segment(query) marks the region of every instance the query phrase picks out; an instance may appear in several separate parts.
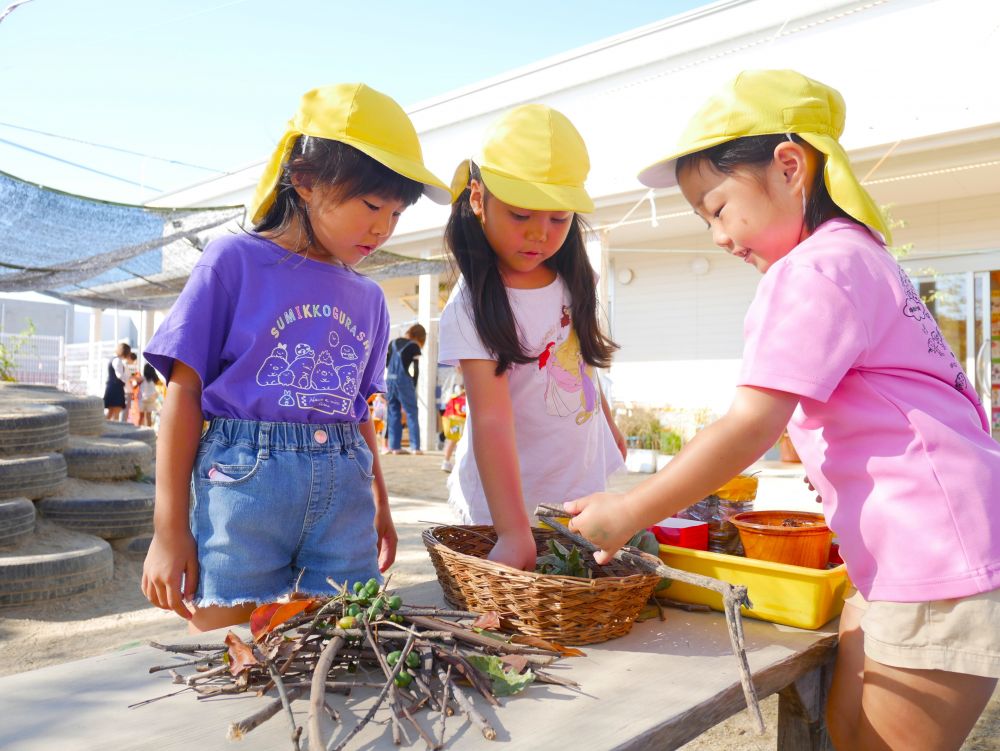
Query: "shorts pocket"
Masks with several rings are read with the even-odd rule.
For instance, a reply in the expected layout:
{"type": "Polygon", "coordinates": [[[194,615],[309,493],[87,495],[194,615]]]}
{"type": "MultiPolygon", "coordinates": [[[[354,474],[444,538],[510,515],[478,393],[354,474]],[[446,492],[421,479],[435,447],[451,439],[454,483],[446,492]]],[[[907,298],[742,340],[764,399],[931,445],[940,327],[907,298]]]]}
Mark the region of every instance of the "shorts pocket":
{"type": "Polygon", "coordinates": [[[357,468],[361,476],[365,481],[370,482],[374,480],[373,469],[374,458],[366,443],[360,443],[350,450],[350,455],[353,459],[353,463],[357,468]]]}

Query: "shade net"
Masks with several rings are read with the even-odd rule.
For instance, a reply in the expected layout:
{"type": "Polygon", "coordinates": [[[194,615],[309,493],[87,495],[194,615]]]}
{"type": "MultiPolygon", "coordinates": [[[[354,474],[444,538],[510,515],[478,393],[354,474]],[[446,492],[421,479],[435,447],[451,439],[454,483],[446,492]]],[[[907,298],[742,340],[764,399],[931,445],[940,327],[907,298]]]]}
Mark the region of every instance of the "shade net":
{"type": "MultiPolygon", "coordinates": [[[[165,309],[175,301],[207,241],[224,234],[241,231],[244,214],[243,206],[195,208],[158,208],[107,202],[60,192],[0,172],[0,292],[40,292],[71,303],[106,308],[165,309]]],[[[375,279],[444,272],[448,266],[443,259],[416,259],[383,251],[365,260],[357,270],[375,279]]]]}

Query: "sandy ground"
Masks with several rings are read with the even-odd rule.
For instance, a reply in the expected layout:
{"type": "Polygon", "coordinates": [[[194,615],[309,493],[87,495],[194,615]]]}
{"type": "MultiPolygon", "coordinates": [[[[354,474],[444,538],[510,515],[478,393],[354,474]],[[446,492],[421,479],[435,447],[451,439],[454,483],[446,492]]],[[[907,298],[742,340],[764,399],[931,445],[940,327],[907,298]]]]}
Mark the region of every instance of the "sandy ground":
{"type": "MultiPolygon", "coordinates": [[[[138,590],[143,555],[116,551],[114,580],[102,589],[76,597],[0,611],[0,675],[6,675],[125,648],[153,639],[166,640],[186,632],[178,616],[151,607],[138,590]]],[[[432,453],[424,456],[387,456],[382,458],[393,505],[393,513],[400,539],[396,563],[392,569],[392,586],[397,587],[435,577],[420,536],[427,523],[450,522],[446,501],[445,474],[439,470],[440,456],[432,453]]],[[[767,731],[763,736],[755,736],[745,713],[739,713],[684,747],[685,751],[763,751],[776,748],[777,700],[772,696],[762,703],[767,731]]],[[[1000,688],[962,749],[966,751],[1000,751],[1000,688]]],[[[624,489],[643,479],[644,475],[622,475],[613,479],[612,488],[624,489]]]]}

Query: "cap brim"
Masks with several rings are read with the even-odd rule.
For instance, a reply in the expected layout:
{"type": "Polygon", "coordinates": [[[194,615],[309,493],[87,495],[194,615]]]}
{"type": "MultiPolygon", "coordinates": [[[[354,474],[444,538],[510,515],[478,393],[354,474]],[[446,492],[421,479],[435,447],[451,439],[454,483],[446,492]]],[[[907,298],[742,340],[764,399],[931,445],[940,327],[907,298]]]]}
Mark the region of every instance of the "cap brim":
{"type": "Polygon", "coordinates": [[[349,138],[339,138],[339,140],[361,151],[393,171],[401,175],[424,185],[424,195],[436,203],[441,204],[448,204],[451,200],[451,193],[445,184],[428,170],[423,164],[411,160],[394,153],[375,147],[365,142],[349,138]]]}
{"type": "Polygon", "coordinates": [[[580,187],[543,183],[531,182],[499,174],[487,168],[480,167],[480,173],[487,188],[492,194],[505,203],[528,210],[545,211],[570,211],[578,213],[591,213],[594,209],[594,204],[586,190],[580,187]]]}
{"type": "Polygon", "coordinates": [[[677,160],[682,157],[717,145],[731,140],[735,140],[735,136],[723,136],[715,138],[702,140],[684,147],[648,166],[639,172],[638,179],[645,186],[655,188],[665,188],[677,186],[676,167],[677,160]]]}

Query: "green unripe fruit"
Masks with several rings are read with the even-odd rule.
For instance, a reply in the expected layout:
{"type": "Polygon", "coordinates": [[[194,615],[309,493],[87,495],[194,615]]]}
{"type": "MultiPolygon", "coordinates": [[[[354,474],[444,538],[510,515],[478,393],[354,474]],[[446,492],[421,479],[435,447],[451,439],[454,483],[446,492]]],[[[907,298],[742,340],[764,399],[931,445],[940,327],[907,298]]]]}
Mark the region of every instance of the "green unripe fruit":
{"type": "Polygon", "coordinates": [[[353,591],[355,594],[359,594],[365,585],[361,581],[356,581],[353,585],[353,591]]]}
{"type": "Polygon", "coordinates": [[[394,595],[388,599],[388,604],[391,610],[398,610],[402,605],[402,599],[399,595],[394,595]]]}
{"type": "Polygon", "coordinates": [[[407,654],[406,660],[406,664],[408,668],[414,669],[418,668],[420,664],[420,659],[419,655],[415,652],[412,651],[407,654]]]}
{"type": "Polygon", "coordinates": [[[400,614],[393,613],[389,616],[389,620],[395,623],[400,624],[404,623],[404,618],[400,614]]]}
{"type": "Polygon", "coordinates": [[[398,674],[394,680],[396,686],[404,688],[410,685],[413,680],[413,676],[407,672],[403,671],[398,674]]]}
{"type": "Polygon", "coordinates": [[[389,666],[395,666],[399,660],[402,654],[400,650],[396,650],[391,652],[387,655],[387,662],[389,666]]]}

